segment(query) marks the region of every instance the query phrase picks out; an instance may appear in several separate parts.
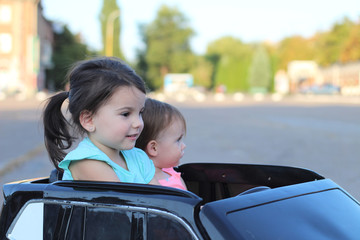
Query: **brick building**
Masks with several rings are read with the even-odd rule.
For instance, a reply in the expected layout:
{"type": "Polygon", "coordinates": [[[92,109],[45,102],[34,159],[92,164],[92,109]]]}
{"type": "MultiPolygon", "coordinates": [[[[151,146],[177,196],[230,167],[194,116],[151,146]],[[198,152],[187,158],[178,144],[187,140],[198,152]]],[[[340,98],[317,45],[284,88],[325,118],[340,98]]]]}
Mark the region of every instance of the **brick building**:
{"type": "Polygon", "coordinates": [[[46,69],[51,68],[51,60],[53,40],[53,33],[51,25],[43,16],[42,11],[41,0],[0,0],[0,91],[7,94],[22,93],[28,96],[32,95],[45,88],[46,69]]]}

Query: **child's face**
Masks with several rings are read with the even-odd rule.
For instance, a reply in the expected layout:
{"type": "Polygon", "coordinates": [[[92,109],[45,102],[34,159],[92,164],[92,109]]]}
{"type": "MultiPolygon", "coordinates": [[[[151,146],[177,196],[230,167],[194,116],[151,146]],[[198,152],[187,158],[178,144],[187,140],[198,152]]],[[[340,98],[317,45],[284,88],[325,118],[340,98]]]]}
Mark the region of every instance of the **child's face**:
{"type": "Polygon", "coordinates": [[[156,160],[153,164],[158,168],[166,168],[173,167],[179,165],[180,160],[184,154],[184,150],[186,146],[184,142],[185,129],[183,123],[179,119],[174,119],[170,126],[164,130],[160,133],[158,139],[156,140],[158,144],[158,154],[156,160]]]}
{"type": "Polygon", "coordinates": [[[136,140],[143,129],[143,122],[141,114],[143,110],[145,101],[145,94],[136,88],[134,87],[119,87],[114,93],[112,97],[102,106],[92,118],[95,129],[96,130],[88,134],[93,143],[106,153],[107,149],[125,150],[132,149],[135,145],[136,140]]]}

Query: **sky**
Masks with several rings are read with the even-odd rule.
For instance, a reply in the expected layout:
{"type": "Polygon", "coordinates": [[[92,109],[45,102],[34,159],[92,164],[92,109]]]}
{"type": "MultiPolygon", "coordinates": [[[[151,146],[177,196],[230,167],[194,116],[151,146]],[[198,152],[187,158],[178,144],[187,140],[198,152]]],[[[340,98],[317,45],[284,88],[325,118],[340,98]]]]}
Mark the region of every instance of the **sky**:
{"type": "MultiPolygon", "coordinates": [[[[176,7],[188,18],[189,26],[196,32],[191,41],[191,46],[193,51],[198,54],[204,54],[209,43],[225,36],[231,36],[246,42],[269,41],[276,42],[286,37],[297,35],[309,37],[320,31],[321,32],[329,30],[332,25],[346,17],[356,22],[360,17],[360,12],[358,0],[303,0],[299,1],[290,0],[172,0],[116,0],[121,11],[121,47],[126,58],[131,61],[135,59],[136,49],[143,47],[137,25],[150,23],[155,19],[160,6],[164,4],[171,7],[176,7]]],[[[49,20],[66,24],[73,33],[80,33],[85,43],[95,50],[102,49],[99,18],[103,0],[42,0],[43,12],[45,17],[49,20]]]]}

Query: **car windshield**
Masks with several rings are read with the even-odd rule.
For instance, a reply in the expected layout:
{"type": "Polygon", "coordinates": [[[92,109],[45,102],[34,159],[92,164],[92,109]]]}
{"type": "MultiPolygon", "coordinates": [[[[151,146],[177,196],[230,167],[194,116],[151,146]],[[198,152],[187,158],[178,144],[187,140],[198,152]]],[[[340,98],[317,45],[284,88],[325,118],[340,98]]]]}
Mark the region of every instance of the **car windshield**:
{"type": "Polygon", "coordinates": [[[233,226],[244,239],[357,239],[360,234],[359,221],[360,223],[360,212],[359,203],[350,198],[338,189],[332,190],[298,196],[251,207],[246,209],[236,209],[227,213],[226,218],[228,218],[227,222],[233,225],[233,226]]]}

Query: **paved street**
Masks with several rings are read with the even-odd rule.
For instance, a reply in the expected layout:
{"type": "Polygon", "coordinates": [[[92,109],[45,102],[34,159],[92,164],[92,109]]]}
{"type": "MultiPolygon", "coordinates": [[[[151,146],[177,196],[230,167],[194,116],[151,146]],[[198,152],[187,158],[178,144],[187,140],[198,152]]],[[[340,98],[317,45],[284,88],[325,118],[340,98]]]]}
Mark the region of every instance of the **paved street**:
{"type": "Polygon", "coordinates": [[[196,161],[211,161],[245,163],[266,164],[275,164],[301,167],[313,170],[326,177],[330,178],[342,186],[356,198],[360,200],[360,158],[360,106],[312,106],[274,105],[269,105],[263,105],[220,108],[181,108],[188,121],[187,149],[183,161],[187,162],[196,161]],[[207,122],[199,121],[199,118],[207,122]]]}
{"type": "MultiPolygon", "coordinates": [[[[360,200],[360,104],[353,100],[348,102],[322,99],[305,99],[301,100],[293,98],[280,101],[262,100],[264,101],[245,100],[236,102],[227,100],[221,101],[215,99],[204,102],[187,101],[177,102],[172,99],[164,99],[180,108],[187,120],[186,152],[182,162],[227,162],[288,165],[311,169],[335,181],[356,198],[360,200]]],[[[43,146],[42,126],[39,121],[41,114],[41,102],[34,100],[24,101],[6,100],[0,102],[0,184],[20,179],[47,176],[52,168],[43,146]]]]}
{"type": "MultiPolygon", "coordinates": [[[[43,131],[40,119],[42,108],[42,102],[34,99],[23,101],[17,101],[13,99],[10,100],[0,101],[0,182],[1,186],[7,182],[18,180],[43,176],[47,176],[52,168],[45,151],[43,140],[43,131]]],[[[2,194],[0,199],[2,202],[2,194]]]]}

